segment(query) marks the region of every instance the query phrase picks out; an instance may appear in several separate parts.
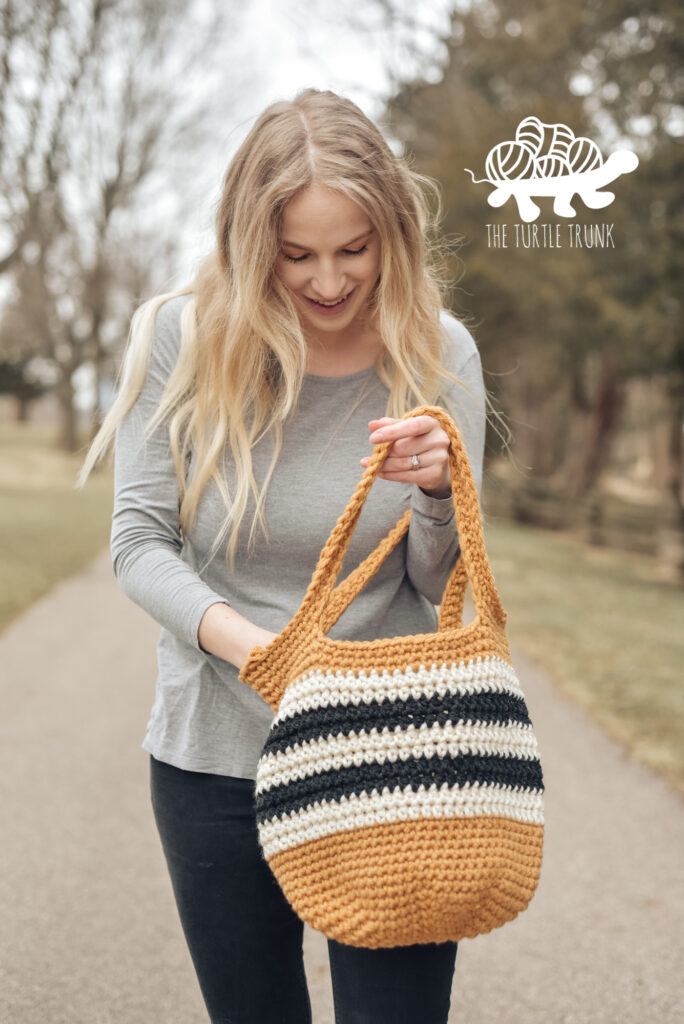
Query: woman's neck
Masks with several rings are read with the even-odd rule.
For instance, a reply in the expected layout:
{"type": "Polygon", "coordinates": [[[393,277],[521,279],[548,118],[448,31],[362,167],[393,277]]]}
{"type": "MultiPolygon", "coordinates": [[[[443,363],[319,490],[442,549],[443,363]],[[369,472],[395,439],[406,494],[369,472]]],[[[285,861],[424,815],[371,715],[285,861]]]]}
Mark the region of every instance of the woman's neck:
{"type": "Polygon", "coordinates": [[[357,336],[350,342],[342,342],[330,336],[318,342],[313,342],[308,338],[309,353],[305,372],[323,376],[339,376],[357,372],[373,365],[383,348],[382,340],[376,332],[366,331],[361,337],[357,336]]]}

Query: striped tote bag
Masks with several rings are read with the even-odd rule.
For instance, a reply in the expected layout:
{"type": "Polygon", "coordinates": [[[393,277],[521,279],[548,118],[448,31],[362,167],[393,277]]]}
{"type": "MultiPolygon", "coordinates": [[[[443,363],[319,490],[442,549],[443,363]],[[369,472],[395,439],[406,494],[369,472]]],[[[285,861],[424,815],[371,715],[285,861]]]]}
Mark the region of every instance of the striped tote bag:
{"type": "Polygon", "coordinates": [[[287,626],[265,647],[252,647],[239,676],[272,706],[275,717],[258,763],[255,792],[257,828],[261,851],[292,908],[309,926],[346,945],[374,948],[459,940],[492,931],[527,908],[540,877],[543,841],[543,781],[537,741],[511,657],[505,629],[506,618],[487,559],[478,497],[460,431],[440,406],[421,405],[403,418],[426,414],[438,419],[450,439],[449,457],[460,554],[444,591],[436,632],[366,641],[333,640],[326,634],[409,528],[410,508],[378,546],[338,587],[334,585],[365,499],[392,443],[377,444],[356,490],[323,549],[302,604],[287,626]],[[466,583],[470,582],[477,616],[466,627],[461,624],[466,583]]]}

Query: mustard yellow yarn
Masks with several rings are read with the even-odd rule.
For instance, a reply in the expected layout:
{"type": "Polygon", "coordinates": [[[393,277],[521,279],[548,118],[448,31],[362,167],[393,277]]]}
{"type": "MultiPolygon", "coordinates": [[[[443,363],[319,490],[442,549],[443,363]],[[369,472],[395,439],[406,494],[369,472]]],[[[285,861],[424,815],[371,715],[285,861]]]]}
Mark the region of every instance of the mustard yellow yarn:
{"type": "Polygon", "coordinates": [[[336,588],[335,582],[366,497],[392,443],[377,445],[355,492],[324,547],[303,602],[290,622],[267,647],[253,647],[239,676],[270,704],[276,715],[258,765],[256,791],[257,824],[262,851],[289,902],[303,920],[338,942],[371,948],[462,939],[487,932],[512,919],[529,905],[540,877],[543,843],[543,781],[536,738],[511,657],[505,629],[506,617],[486,555],[478,496],[459,430],[441,406],[419,406],[403,418],[426,414],[438,419],[449,437],[452,492],[461,551],[442,598],[437,633],[361,641],[331,640],[326,634],[410,527],[409,509],[375,550],[336,588]],[[470,581],[477,615],[467,627],[462,625],[464,591],[470,581]]]}

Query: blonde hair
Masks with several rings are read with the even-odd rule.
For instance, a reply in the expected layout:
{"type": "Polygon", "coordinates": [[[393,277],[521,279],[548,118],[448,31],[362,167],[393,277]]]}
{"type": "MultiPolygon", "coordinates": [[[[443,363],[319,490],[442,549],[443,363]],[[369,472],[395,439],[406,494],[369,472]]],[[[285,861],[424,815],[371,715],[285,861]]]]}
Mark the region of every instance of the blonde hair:
{"type": "Polygon", "coordinates": [[[133,315],[115,401],[88,450],[76,486],[80,488],[111,444],[118,424],[133,406],[144,384],[158,309],[173,296],[192,295],[181,311],[181,349],[156,411],[146,427],[146,438],[165,420],[179,486],[181,529],[186,536],[192,527],[203,488],[213,479],[224,500],[227,516],[210,557],[230,530],[226,555],[233,570],[239,530],[251,489],[257,505],[248,540],[253,545],[257,521],[265,531],[263,508],[266,491],[282,447],[282,422],[295,410],[307,364],[308,348],[293,301],[274,271],[280,246],[282,212],[289,200],[314,183],[350,196],[365,212],[379,235],[381,270],[369,302],[369,313],[385,346],[374,367],[389,391],[385,415],[398,419],[418,404],[443,404],[455,420],[458,414],[439,389],[446,380],[466,386],[443,366],[444,329],[439,321],[447,286],[443,244],[432,237],[443,212],[439,184],[413,170],[392,152],[379,130],[353,102],[328,90],[304,89],[291,101],[275,101],[261,113],[228,166],[216,220],[216,246],[189,286],[145,301],[133,315]],[[274,454],[260,494],[253,474],[251,450],[264,434],[273,430],[274,454]],[[232,497],[218,467],[227,440],[235,462],[236,488],[232,497]],[[188,485],[183,471],[191,451],[197,463],[188,485]],[[423,188],[437,200],[432,214],[423,188]]]}

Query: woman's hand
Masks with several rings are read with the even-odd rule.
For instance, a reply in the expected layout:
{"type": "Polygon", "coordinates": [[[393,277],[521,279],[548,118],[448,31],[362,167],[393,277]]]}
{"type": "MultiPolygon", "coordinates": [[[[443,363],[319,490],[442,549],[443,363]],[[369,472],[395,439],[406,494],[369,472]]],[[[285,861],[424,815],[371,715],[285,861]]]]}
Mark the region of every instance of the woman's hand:
{"type": "Polygon", "coordinates": [[[266,647],[278,634],[264,629],[260,627],[253,626],[248,635],[246,645],[240,652],[240,664],[236,666],[241,671],[248,658],[249,654],[254,647],[266,647]]]}
{"type": "Polygon", "coordinates": [[[234,664],[240,671],[246,662],[249,652],[256,646],[266,647],[277,634],[257,626],[225,602],[215,602],[205,611],[198,628],[198,642],[201,649],[234,664]]]}
{"type": "MultiPolygon", "coordinates": [[[[449,462],[449,438],[437,420],[426,414],[405,419],[394,419],[387,417],[369,421],[370,442],[375,445],[392,439],[393,443],[378,475],[383,479],[415,483],[429,496],[437,498],[448,498],[451,493],[451,480],[449,462]],[[413,469],[411,459],[414,454],[420,456],[420,466],[413,469]]],[[[360,459],[362,465],[367,466],[370,457],[360,459]]]]}

